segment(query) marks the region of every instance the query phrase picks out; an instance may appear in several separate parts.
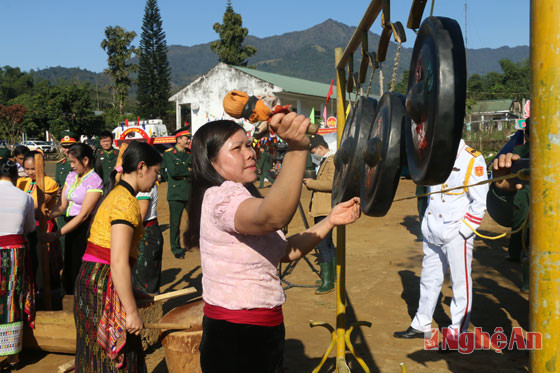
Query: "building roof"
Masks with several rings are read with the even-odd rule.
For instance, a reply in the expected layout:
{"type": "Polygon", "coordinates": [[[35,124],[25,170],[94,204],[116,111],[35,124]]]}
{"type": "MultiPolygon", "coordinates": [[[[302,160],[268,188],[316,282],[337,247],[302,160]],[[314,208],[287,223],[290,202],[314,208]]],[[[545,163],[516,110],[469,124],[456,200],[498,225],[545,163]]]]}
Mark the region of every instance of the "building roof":
{"type": "Polygon", "coordinates": [[[480,101],[474,104],[472,108],[472,113],[483,113],[502,112],[506,112],[510,111],[512,104],[512,99],[501,99],[499,100],[486,100],[480,101]]]}
{"type": "MultiPolygon", "coordinates": [[[[236,66],[232,66],[232,67],[257,78],[275,85],[282,88],[284,92],[291,93],[313,96],[326,97],[329,91],[330,85],[318,82],[298,78],[266,72],[248,68],[236,66]]],[[[333,83],[333,91],[331,98],[336,99],[336,87],[333,83]]]]}

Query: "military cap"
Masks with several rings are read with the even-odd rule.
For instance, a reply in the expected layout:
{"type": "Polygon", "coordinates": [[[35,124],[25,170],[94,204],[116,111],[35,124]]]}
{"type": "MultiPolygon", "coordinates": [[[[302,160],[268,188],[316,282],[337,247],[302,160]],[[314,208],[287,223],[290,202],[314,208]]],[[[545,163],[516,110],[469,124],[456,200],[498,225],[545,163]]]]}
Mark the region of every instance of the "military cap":
{"type": "Polygon", "coordinates": [[[63,145],[70,145],[74,144],[78,142],[78,136],[75,132],[69,131],[63,131],[60,136],[60,144],[63,145]]]}
{"type": "Polygon", "coordinates": [[[0,147],[0,158],[9,158],[11,157],[11,153],[9,149],[8,148],[0,147]]]}
{"type": "Polygon", "coordinates": [[[190,126],[184,126],[175,131],[173,135],[176,137],[185,136],[191,137],[191,135],[190,126]]]}

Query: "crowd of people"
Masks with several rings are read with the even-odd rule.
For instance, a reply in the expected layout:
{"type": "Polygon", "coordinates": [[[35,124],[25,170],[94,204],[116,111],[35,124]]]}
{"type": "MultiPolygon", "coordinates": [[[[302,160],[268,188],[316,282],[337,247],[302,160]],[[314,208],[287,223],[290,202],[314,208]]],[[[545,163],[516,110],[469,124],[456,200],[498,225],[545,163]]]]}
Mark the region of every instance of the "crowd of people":
{"type": "MultiPolygon", "coordinates": [[[[162,154],[149,144],[133,141],[120,156],[110,131],[101,133],[98,150],[78,142],[76,133],[64,132],[59,140],[63,157],[57,164],[54,180],[35,167],[42,154],[17,146],[12,153],[0,152],[0,192],[4,198],[0,208],[0,240],[2,299],[0,317],[0,356],[7,356],[2,369],[17,368],[24,321],[32,326],[34,309],[59,302],[65,294],[74,296],[74,314],[77,333],[75,367],[77,372],[147,371],[139,335],[144,326],[135,301],[142,294],[159,294],[164,240],[157,219],[158,183],[167,181],[170,218],[170,249],[177,260],[185,258],[187,247],[200,247],[204,309],[201,365],[203,372],[245,371],[282,372],[285,330],[282,309],[285,297],[278,271],[278,263],[298,260],[316,247],[321,271],[315,294],[327,294],[335,289],[336,249],[332,239],[332,228],[355,222],[361,214],[359,197],[331,206],[331,190],[335,170],[334,153],[321,135],[307,136],[309,119],[295,113],[274,115],[270,124],[288,146],[278,175],[272,175],[269,151],[263,146],[256,152],[246,131],[234,121],[223,120],[206,123],[193,136],[186,126],[174,132],[176,144],[162,154]],[[309,210],[315,224],[303,232],[286,237],[281,228],[287,226],[299,204],[302,184],[312,192],[309,210]],[[255,184],[258,178],[262,189],[265,178],[272,184],[264,198],[255,184]],[[187,211],[188,227],[181,246],[181,217],[187,211]],[[40,257],[48,253],[50,261],[49,273],[44,275],[40,257]],[[44,292],[45,276],[49,276],[50,292],[44,292]],[[318,171],[308,174],[310,159],[318,171]],[[39,199],[38,178],[44,186],[39,199]],[[44,220],[44,229],[37,229],[44,220]]],[[[471,266],[474,234],[484,216],[487,204],[505,211],[504,204],[526,203],[528,189],[508,182],[473,187],[447,193],[443,190],[483,181],[488,177],[484,157],[461,140],[453,170],[446,183],[428,188],[428,192],[438,192],[425,200],[422,215],[423,258],[418,311],[407,330],[394,333],[397,338],[422,338],[429,331],[445,274],[450,269],[453,293],[450,332],[456,336],[467,330],[472,306],[471,266]]],[[[492,164],[495,174],[506,173],[519,155],[503,154],[492,164]]]]}
{"type": "MultiPolygon", "coordinates": [[[[0,329],[12,331],[0,334],[0,356],[11,356],[3,362],[3,370],[17,368],[22,344],[23,322],[32,323],[36,299],[38,310],[51,303],[56,309],[64,295],[73,295],[76,332],[76,372],[147,371],[139,335],[143,327],[135,299],[141,294],[159,293],[162,260],[163,238],[157,221],[158,181],[168,181],[171,251],[178,260],[184,258],[187,250],[181,243],[180,225],[183,212],[188,209],[188,227],[184,241],[188,247],[200,246],[203,275],[204,320],[200,362],[205,372],[221,372],[235,366],[241,371],[249,371],[256,365],[267,371],[280,371],[282,366],[284,335],[282,308],[285,297],[277,271],[280,261],[295,261],[325,240],[320,251],[329,267],[323,269],[318,294],[333,290],[332,266],[334,259],[331,231],[334,226],[353,222],[360,216],[359,199],[353,199],[329,209],[321,199],[330,200],[325,181],[321,182],[312,209],[320,212],[315,225],[304,232],[286,238],[282,231],[297,208],[310,148],[329,161],[328,172],[319,171],[317,183],[327,175],[332,178],[332,152],[324,151],[323,142],[317,150],[305,133],[310,119],[293,113],[276,115],[272,124],[288,146],[282,169],[275,178],[271,172],[270,156],[264,147],[258,159],[260,174],[272,183],[270,192],[263,198],[253,183],[257,180],[257,155],[246,132],[233,121],[211,122],[200,128],[193,140],[188,127],[175,132],[175,145],[162,154],[146,143],[132,142],[120,156],[111,132],[102,132],[97,150],[77,141],[78,135],[69,131],[62,133],[60,139],[62,157],[56,165],[55,178],[36,172],[35,163],[43,154],[19,146],[10,154],[0,153],[0,187],[6,200],[0,207],[0,238],[2,274],[12,282],[6,285],[0,329]],[[45,291],[45,281],[41,259],[44,254],[49,256],[49,292],[45,291]],[[230,335],[243,341],[235,352],[223,336],[230,335]],[[46,221],[46,229],[39,229],[40,221],[46,221]]],[[[311,180],[306,179],[305,184],[313,189],[311,180]]]]}

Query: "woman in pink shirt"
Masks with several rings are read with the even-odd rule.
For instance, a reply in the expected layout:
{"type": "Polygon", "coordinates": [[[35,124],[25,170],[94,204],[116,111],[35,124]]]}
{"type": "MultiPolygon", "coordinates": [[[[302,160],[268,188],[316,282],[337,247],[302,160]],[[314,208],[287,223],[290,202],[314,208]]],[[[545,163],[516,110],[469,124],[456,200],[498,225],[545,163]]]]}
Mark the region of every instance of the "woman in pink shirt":
{"type": "Polygon", "coordinates": [[[73,171],[68,174],[62,191],[60,201],[49,214],[47,218],[52,219],[64,214],[66,224],[56,232],[48,233],[45,238],[47,242],[51,242],[65,234],[63,281],[63,286],[66,294],[74,294],[74,284],[82,263],[82,257],[86,248],[88,232],[92,215],[103,193],[103,181],[93,168],[93,150],[87,145],[80,142],[71,146],[68,152],[68,158],[73,171]]]}
{"type": "Polygon", "coordinates": [[[245,131],[235,122],[222,120],[208,123],[200,128],[194,136],[191,149],[194,178],[191,204],[189,208],[189,227],[186,238],[190,246],[200,246],[204,306],[203,335],[200,347],[202,372],[282,372],[283,350],[285,335],[282,310],[285,297],[277,271],[278,263],[296,260],[306,254],[335,226],[353,223],[360,215],[359,198],[336,205],[327,218],[304,232],[286,238],[280,229],[289,223],[298,205],[310,139],[305,135],[310,120],[295,113],[275,115],[270,122],[274,130],[289,146],[279,175],[266,197],[262,198],[253,184],[257,178],[255,154],[245,131]]]}

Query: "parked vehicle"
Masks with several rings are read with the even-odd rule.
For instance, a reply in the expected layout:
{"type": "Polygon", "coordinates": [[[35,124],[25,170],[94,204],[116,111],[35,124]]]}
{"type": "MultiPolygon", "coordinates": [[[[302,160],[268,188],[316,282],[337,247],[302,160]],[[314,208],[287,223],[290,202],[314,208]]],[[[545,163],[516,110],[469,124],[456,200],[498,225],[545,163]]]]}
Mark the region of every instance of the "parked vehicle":
{"type": "Polygon", "coordinates": [[[44,141],[34,140],[32,141],[26,141],[23,145],[27,146],[31,151],[37,150],[39,149],[45,153],[50,153],[55,152],[55,147],[51,145],[44,141]]]}

